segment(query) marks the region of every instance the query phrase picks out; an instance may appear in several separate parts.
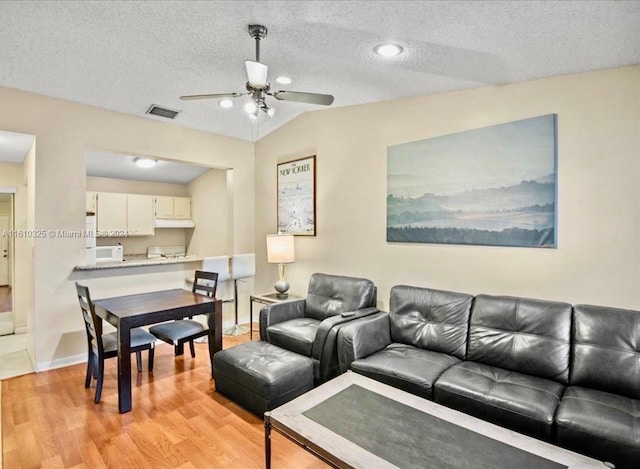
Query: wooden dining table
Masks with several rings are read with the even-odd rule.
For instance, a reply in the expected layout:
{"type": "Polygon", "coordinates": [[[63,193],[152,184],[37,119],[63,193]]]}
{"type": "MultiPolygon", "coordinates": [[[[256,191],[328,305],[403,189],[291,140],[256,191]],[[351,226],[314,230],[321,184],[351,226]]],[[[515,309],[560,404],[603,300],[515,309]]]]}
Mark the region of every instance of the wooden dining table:
{"type": "Polygon", "coordinates": [[[116,327],[118,340],[118,405],[120,414],[132,411],[132,401],[130,339],[132,328],[203,314],[207,315],[209,333],[208,338],[209,354],[212,367],[211,372],[213,378],[213,355],[222,348],[222,301],[182,289],[167,290],[94,300],[96,316],[116,327]]]}

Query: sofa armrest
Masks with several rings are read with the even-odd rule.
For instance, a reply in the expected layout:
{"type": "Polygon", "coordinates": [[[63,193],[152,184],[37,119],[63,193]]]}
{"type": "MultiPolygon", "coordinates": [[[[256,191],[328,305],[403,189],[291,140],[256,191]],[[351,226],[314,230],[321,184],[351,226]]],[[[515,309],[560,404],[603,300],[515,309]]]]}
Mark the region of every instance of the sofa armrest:
{"type": "Polygon", "coordinates": [[[312,358],[320,360],[322,356],[329,333],[338,325],[347,323],[370,315],[378,312],[379,310],[373,306],[356,311],[339,314],[329,317],[322,321],[316,334],[312,350],[312,358]]]}
{"type": "Polygon", "coordinates": [[[338,358],[341,372],[345,372],[349,369],[352,362],[358,359],[366,357],[374,353],[382,350],[391,343],[389,313],[385,312],[380,313],[355,321],[339,329],[337,344],[338,358]]]}
{"type": "Polygon", "coordinates": [[[304,299],[299,300],[279,303],[277,303],[265,306],[261,309],[259,314],[260,340],[267,341],[266,329],[271,325],[292,319],[300,318],[304,318],[305,305],[306,303],[304,299]]]}
{"type": "Polygon", "coordinates": [[[316,333],[312,349],[312,358],[318,360],[318,368],[316,378],[316,385],[320,384],[338,375],[340,371],[339,363],[337,353],[337,338],[339,330],[344,326],[352,322],[376,313],[378,313],[378,308],[370,307],[355,311],[341,314],[330,317],[322,321],[316,333]]]}

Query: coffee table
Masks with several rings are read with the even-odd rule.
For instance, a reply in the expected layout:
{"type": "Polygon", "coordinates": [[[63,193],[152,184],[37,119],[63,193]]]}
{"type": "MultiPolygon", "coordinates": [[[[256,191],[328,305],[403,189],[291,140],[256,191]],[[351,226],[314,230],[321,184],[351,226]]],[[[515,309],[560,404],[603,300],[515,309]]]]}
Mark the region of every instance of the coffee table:
{"type": "Polygon", "coordinates": [[[405,392],[352,372],[348,372],[265,414],[265,449],[266,467],[271,468],[271,429],[280,433],[334,467],[345,468],[407,468],[428,467],[454,469],[500,468],[539,469],[608,469],[604,463],[498,426],[405,392]]]}

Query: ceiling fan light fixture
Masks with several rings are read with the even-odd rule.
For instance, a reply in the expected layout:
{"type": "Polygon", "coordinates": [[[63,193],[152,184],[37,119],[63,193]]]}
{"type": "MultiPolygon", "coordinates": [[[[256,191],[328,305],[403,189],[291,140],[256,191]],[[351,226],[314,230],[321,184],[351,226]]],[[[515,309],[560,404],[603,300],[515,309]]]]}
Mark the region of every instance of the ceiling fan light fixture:
{"type": "Polygon", "coordinates": [[[228,98],[224,98],[219,101],[219,106],[225,109],[226,109],[230,108],[234,106],[234,103],[232,99],[228,98]]]}
{"type": "Polygon", "coordinates": [[[136,165],[142,168],[151,168],[155,166],[157,164],[157,160],[150,158],[137,157],[133,158],[133,160],[136,165]]]}
{"type": "Polygon", "coordinates": [[[244,111],[251,116],[252,115],[257,115],[258,106],[253,100],[247,102],[244,106],[244,111]]]}
{"type": "Polygon", "coordinates": [[[373,49],[375,53],[381,56],[389,58],[390,57],[394,57],[400,55],[404,51],[403,47],[398,44],[392,43],[384,43],[376,45],[373,49]]]}
{"type": "Polygon", "coordinates": [[[280,84],[287,85],[292,83],[292,79],[290,77],[286,76],[279,76],[276,78],[276,82],[280,84]]]}
{"type": "Polygon", "coordinates": [[[255,61],[245,60],[246,68],[249,84],[253,87],[259,89],[264,89],[267,85],[267,81],[268,67],[262,63],[255,61]]]}
{"type": "Polygon", "coordinates": [[[273,108],[268,108],[267,107],[266,112],[269,117],[273,117],[275,113],[275,109],[273,108]]]}

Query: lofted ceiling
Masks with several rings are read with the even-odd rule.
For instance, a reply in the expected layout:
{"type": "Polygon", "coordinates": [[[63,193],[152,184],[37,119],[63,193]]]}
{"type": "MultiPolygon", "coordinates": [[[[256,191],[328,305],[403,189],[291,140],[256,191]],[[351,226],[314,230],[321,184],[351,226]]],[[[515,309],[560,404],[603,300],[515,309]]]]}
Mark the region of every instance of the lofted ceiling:
{"type": "Polygon", "coordinates": [[[334,94],[336,107],[529,80],[550,76],[640,63],[640,2],[636,1],[161,1],[25,1],[15,2],[1,1],[0,6],[0,85],[142,116],[152,103],[182,111],[174,123],[246,140],[256,140],[305,111],[314,111],[324,106],[269,100],[276,112],[272,119],[263,114],[253,126],[241,107],[243,96],[233,109],[221,109],[216,101],[180,101],[179,96],[187,94],[245,92],[244,59],[255,59],[255,44],[246,31],[248,23],[266,24],[269,33],[261,44],[261,61],[268,65],[272,89],[334,94]],[[389,60],[374,54],[372,47],[386,40],[403,45],[405,53],[389,60]],[[273,83],[276,76],[285,74],[294,80],[287,86],[273,83]]]}

